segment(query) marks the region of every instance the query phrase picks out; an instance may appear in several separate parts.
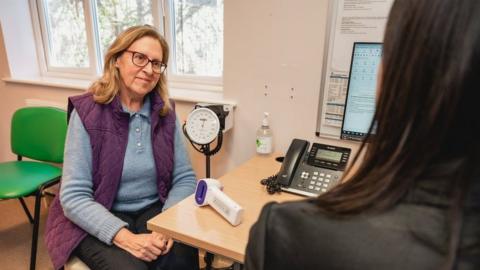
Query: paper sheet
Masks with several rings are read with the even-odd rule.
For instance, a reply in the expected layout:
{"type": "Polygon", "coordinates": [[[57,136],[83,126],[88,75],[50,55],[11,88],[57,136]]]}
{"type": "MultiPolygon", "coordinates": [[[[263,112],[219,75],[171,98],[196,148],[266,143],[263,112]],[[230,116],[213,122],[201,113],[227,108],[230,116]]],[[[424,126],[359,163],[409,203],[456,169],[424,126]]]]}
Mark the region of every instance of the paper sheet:
{"type": "Polygon", "coordinates": [[[327,66],[324,75],[323,104],[321,114],[320,134],[326,134],[332,136],[339,137],[342,124],[343,114],[348,83],[348,77],[353,45],[354,42],[382,42],[385,27],[389,11],[394,0],[333,0],[334,5],[332,17],[331,16],[332,23],[330,33],[328,49],[328,54],[327,66]]]}

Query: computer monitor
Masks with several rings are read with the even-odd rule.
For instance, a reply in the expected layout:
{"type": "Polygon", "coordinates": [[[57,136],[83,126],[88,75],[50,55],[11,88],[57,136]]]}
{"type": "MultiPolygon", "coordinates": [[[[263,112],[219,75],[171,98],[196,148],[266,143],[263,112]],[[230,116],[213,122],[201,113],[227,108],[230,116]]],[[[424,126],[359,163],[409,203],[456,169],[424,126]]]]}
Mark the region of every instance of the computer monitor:
{"type": "Polygon", "coordinates": [[[345,108],[343,118],[341,133],[341,139],[358,140],[363,140],[367,134],[370,127],[375,110],[376,87],[378,67],[381,61],[382,53],[382,43],[355,42],[353,47],[349,78],[346,96],[345,108]]]}

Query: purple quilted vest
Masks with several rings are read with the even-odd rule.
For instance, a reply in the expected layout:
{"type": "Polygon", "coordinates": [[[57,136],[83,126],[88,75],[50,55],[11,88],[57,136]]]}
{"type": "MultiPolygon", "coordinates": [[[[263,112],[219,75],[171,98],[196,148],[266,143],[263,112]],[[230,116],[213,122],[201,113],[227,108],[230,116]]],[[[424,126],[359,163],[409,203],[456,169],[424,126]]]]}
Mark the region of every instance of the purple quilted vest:
{"type": "MultiPolygon", "coordinates": [[[[92,149],[92,173],[94,200],[108,209],[111,208],[117,193],[122,173],[124,158],[128,139],[129,125],[129,114],[123,111],[118,95],[110,104],[95,104],[91,93],[80,95],[69,98],[68,110],[69,114],[75,107],[89,135],[92,149]]],[[[152,147],[156,167],[158,188],[158,193],[161,201],[164,202],[171,187],[171,177],[173,169],[174,148],[174,137],[176,117],[173,109],[164,118],[158,114],[164,104],[157,92],[153,91],[149,95],[151,99],[152,147]]],[[[59,201],[59,196],[56,196],[50,208],[45,231],[45,242],[55,269],[61,269],[68,259],[71,253],[84,238],[88,234],[66,218],[59,201]]]]}

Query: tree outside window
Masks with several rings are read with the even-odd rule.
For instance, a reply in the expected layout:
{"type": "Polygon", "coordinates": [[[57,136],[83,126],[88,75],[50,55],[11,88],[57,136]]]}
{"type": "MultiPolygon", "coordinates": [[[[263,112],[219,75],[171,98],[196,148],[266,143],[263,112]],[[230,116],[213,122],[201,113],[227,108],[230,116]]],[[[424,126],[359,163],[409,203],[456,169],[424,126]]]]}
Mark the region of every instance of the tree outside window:
{"type": "MultiPolygon", "coordinates": [[[[117,35],[130,26],[147,24],[159,27],[153,23],[163,16],[155,9],[164,2],[160,0],[31,0],[36,2],[43,12],[39,12],[42,27],[42,36],[45,42],[47,72],[50,67],[54,67],[56,72],[62,68],[68,69],[69,75],[76,70],[88,68],[94,72],[96,66],[102,67],[104,54],[117,35]],[[97,53],[89,52],[89,48],[97,53]]],[[[168,11],[165,18],[170,22],[172,37],[166,37],[171,49],[171,59],[169,65],[169,74],[175,75],[175,80],[184,76],[214,77],[221,78],[223,73],[223,0],[166,0],[169,8],[161,9],[168,11]]]]}

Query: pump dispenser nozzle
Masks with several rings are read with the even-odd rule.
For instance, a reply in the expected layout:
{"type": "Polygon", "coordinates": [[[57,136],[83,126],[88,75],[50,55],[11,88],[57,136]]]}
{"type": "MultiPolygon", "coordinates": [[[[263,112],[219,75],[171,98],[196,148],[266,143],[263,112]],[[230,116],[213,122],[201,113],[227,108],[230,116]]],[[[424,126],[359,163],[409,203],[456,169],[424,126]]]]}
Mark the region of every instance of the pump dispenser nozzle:
{"type": "Polygon", "coordinates": [[[267,127],[269,126],[268,119],[269,114],[268,112],[264,112],[264,114],[262,122],[262,126],[267,127]]]}

